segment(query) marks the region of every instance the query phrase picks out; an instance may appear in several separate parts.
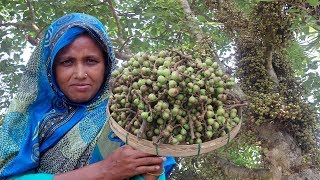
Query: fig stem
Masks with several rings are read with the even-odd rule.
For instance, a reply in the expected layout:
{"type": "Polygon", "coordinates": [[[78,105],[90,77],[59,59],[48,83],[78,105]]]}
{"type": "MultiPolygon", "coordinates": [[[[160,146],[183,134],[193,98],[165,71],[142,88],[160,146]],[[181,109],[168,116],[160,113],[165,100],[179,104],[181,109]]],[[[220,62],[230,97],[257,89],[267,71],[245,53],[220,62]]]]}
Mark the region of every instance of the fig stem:
{"type": "Polygon", "coordinates": [[[145,103],[145,105],[146,103],[148,107],[147,111],[149,111],[151,116],[152,116],[152,109],[150,103],[144,98],[143,98],[141,94],[136,91],[134,93],[140,97],[140,99],[142,99],[145,103]]]}
{"type": "Polygon", "coordinates": [[[203,70],[204,72],[204,69],[200,69],[195,76],[196,78],[203,70]]]}
{"type": "Polygon", "coordinates": [[[194,139],[195,139],[194,129],[193,122],[191,118],[190,111],[188,111],[189,124],[190,128],[191,138],[194,139]]]}
{"type": "Polygon", "coordinates": [[[127,115],[127,117],[123,123],[123,125],[127,123],[131,116],[130,114],[128,117],[127,115]]]}
{"type": "Polygon", "coordinates": [[[143,120],[142,124],[137,135],[138,139],[144,138],[143,137],[143,133],[144,135],[147,125],[147,121],[145,120],[143,120]]]}
{"type": "Polygon", "coordinates": [[[163,136],[161,132],[160,134],[153,142],[154,145],[159,145],[160,144],[160,140],[164,137],[163,136]]]}
{"type": "Polygon", "coordinates": [[[131,85],[133,84],[130,84],[130,85],[127,96],[126,97],[126,102],[129,102],[129,95],[131,94],[132,86],[131,85]]]}
{"type": "Polygon", "coordinates": [[[201,119],[205,127],[205,130],[207,130],[207,123],[204,119],[204,117],[207,111],[207,107],[205,105],[204,107],[204,102],[201,103],[202,110],[201,119]]]}
{"type": "Polygon", "coordinates": [[[177,67],[186,60],[184,59],[183,59],[179,60],[179,61],[175,63],[173,68],[176,70],[177,70],[177,67]]]}
{"type": "Polygon", "coordinates": [[[140,114],[139,110],[131,120],[129,123],[129,124],[126,125],[125,130],[128,131],[129,131],[129,130],[136,119],[134,118],[139,114],[140,114]]]}
{"type": "Polygon", "coordinates": [[[172,52],[174,52],[181,56],[181,57],[186,59],[187,60],[192,60],[192,57],[188,56],[185,55],[178,51],[172,50],[172,52]]]}
{"type": "Polygon", "coordinates": [[[116,112],[129,111],[132,113],[136,114],[137,113],[129,108],[123,108],[114,110],[116,112]]]}

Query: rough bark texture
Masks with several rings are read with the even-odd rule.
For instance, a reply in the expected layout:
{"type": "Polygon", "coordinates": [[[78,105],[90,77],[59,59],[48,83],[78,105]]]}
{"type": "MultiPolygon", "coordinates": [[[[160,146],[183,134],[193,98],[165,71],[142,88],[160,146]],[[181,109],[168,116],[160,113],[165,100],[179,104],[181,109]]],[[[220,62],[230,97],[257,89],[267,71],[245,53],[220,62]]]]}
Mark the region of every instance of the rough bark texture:
{"type": "Polygon", "coordinates": [[[275,72],[272,64],[273,54],[273,49],[272,45],[268,45],[265,54],[266,63],[265,61],[265,66],[268,72],[268,73],[272,80],[276,85],[277,86],[279,86],[279,81],[277,76],[275,72]]]}
{"type": "Polygon", "coordinates": [[[209,159],[213,162],[211,163],[216,163],[220,166],[224,173],[230,177],[236,177],[244,180],[245,179],[270,179],[272,174],[272,172],[268,169],[253,169],[240,166],[238,166],[227,160],[217,156],[213,159],[209,159]]]}
{"type": "Polygon", "coordinates": [[[269,162],[269,167],[272,173],[271,179],[277,180],[280,179],[320,179],[320,174],[303,163],[303,159],[301,149],[297,145],[292,137],[286,133],[280,131],[271,123],[267,124],[257,127],[257,134],[262,140],[263,149],[266,161],[269,162]]]}
{"type": "MultiPolygon", "coordinates": [[[[301,150],[292,136],[276,128],[276,124],[264,124],[261,126],[253,125],[259,138],[263,141],[262,145],[264,157],[264,162],[268,163],[267,169],[252,169],[236,166],[227,160],[217,157],[211,160],[216,162],[227,176],[232,178],[249,179],[272,179],[276,180],[281,179],[320,179],[320,173],[305,164],[301,150]]],[[[269,76],[270,76],[273,82],[275,82],[275,86],[279,86],[279,81],[277,76],[273,67],[273,49],[271,43],[268,50],[268,47],[265,52],[265,67],[269,76]]],[[[187,1],[183,0],[181,2],[186,16],[189,21],[189,27],[193,28],[191,31],[195,35],[201,34],[202,39],[205,35],[199,28],[195,28],[194,18],[187,1]]],[[[218,55],[215,56],[220,66],[223,70],[223,64],[218,59],[218,55]]],[[[245,93],[238,87],[240,93],[245,97],[245,93]]],[[[245,51],[245,53],[250,53],[250,51],[245,51]]],[[[248,27],[242,27],[245,29],[248,27]]]]}
{"type": "Polygon", "coordinates": [[[197,42],[201,42],[202,41],[204,37],[202,32],[200,28],[195,24],[196,20],[194,15],[190,8],[189,4],[187,0],[180,0],[180,2],[182,6],[184,12],[187,20],[188,20],[188,24],[192,33],[192,35],[196,36],[197,42]]]}

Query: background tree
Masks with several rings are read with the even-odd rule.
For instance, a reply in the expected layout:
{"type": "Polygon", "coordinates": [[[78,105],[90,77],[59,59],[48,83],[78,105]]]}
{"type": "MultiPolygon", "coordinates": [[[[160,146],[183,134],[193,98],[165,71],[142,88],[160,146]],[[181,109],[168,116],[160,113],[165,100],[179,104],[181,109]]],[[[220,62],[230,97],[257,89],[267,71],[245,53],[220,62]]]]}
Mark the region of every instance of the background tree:
{"type": "Polygon", "coordinates": [[[249,104],[243,113],[243,125],[240,133],[232,143],[211,153],[196,157],[178,159],[180,166],[177,166],[171,178],[176,179],[214,179],[236,177],[243,179],[247,178],[274,179],[286,178],[290,179],[305,178],[319,178],[319,150],[316,137],[319,121],[320,93],[319,63],[320,39],[320,3],[316,0],[191,0],[156,0],[152,1],[142,0],[89,0],[85,1],[77,0],[60,1],[46,0],[0,0],[0,44],[1,48],[0,57],[0,80],[2,87],[0,91],[0,109],[6,109],[16,89],[24,66],[21,57],[27,44],[34,46],[52,21],[67,13],[74,12],[84,12],[97,17],[106,25],[113,42],[117,58],[126,60],[136,53],[142,51],[152,53],[163,49],[180,48],[187,52],[200,53],[215,59],[226,72],[233,75],[237,78],[239,87],[233,92],[249,104]]]}

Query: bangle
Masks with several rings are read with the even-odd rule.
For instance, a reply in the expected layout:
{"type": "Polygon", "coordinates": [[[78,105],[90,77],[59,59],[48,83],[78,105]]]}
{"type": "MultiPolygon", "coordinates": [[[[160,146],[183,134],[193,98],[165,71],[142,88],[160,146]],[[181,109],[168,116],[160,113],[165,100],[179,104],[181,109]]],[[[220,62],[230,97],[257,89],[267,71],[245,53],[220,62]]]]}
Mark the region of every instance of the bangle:
{"type": "Polygon", "coordinates": [[[164,174],[165,170],[163,169],[162,173],[159,174],[149,173],[150,172],[146,173],[146,174],[154,176],[160,176],[164,174]]]}

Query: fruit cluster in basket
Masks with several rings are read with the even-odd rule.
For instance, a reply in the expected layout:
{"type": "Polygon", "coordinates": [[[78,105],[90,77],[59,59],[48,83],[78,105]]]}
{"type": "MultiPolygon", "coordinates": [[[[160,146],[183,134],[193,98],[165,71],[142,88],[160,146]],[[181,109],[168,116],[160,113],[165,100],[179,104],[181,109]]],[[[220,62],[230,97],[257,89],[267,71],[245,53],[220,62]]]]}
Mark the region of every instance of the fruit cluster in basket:
{"type": "Polygon", "coordinates": [[[149,55],[145,53],[138,53],[120,68],[112,73],[112,91],[109,106],[109,110],[112,118],[127,131],[135,135],[139,138],[147,139],[155,143],[174,144],[195,144],[209,141],[218,138],[227,134],[240,122],[238,105],[239,101],[232,95],[231,90],[235,84],[234,78],[227,75],[219,68],[217,63],[211,58],[197,58],[175,51],[162,51],[155,55],[149,55]]]}

